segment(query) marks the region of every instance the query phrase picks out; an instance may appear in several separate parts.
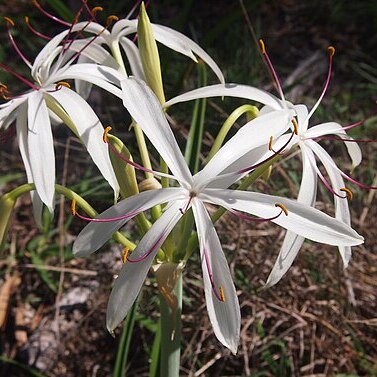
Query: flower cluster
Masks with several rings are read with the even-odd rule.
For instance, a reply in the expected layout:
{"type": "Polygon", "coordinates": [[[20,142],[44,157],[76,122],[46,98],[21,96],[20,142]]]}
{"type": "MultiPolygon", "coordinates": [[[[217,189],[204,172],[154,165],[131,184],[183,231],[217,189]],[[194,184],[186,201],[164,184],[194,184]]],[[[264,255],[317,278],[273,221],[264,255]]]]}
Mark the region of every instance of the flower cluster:
{"type": "MultiPolygon", "coordinates": [[[[13,21],[6,18],[10,39],[17,53],[31,70],[29,80],[1,62],[0,68],[22,81],[29,88],[25,93],[12,95],[6,85],[1,84],[0,91],[6,102],[0,105],[0,129],[6,129],[15,123],[17,138],[28,181],[36,186],[32,194],[35,219],[40,223],[43,204],[53,213],[55,185],[55,163],[52,128],[63,123],[82,141],[96,166],[112,188],[117,201],[120,191],[123,199],[95,218],[89,218],[79,213],[74,202],[72,208],[74,214],[89,221],[74,243],[72,252],[78,256],[88,256],[103,246],[112,235],[132,218],[138,219],[143,237],[134,249],[126,248],[123,267],[114,283],[107,310],[107,328],[112,332],[125,317],[136,298],[152,265],[175,262],[178,269],[188,262],[192,250],[177,250],[179,242],[169,240],[169,236],[178,225],[184,228],[183,220],[192,217],[196,232],[190,228],[188,234],[199,247],[207,309],[216,337],[233,352],[237,353],[240,331],[240,311],[236,291],[226,259],[206,204],[216,205],[248,221],[271,221],[286,229],[287,233],[276,262],[266,284],[270,286],[277,283],[292,264],[305,238],[338,247],[345,266],[350,261],[351,247],[362,243],[364,238],[351,228],[348,202],[353,193],[344,185],[344,178],[348,179],[318,141],[331,133],[344,140],[354,167],[361,163],[361,150],[346,133],[347,128],[331,121],[309,128],[309,120],[323,98],[330,80],[334,48],[329,47],[329,70],[324,89],[318,101],[310,111],[302,104],[294,105],[286,100],[271,61],[261,40],[262,52],[276,81],[280,98],[257,88],[236,83],[227,83],[219,67],[205,51],[189,38],[171,28],[150,23],[142,3],[139,19],[119,19],[111,15],[103,26],[96,20],[100,7],[90,9],[84,0],[79,15],[84,9],[89,15],[89,20],[68,23],[53,17],[36,3],[43,13],[64,25],[66,29],[48,41],[32,64],[24,57],[12,36],[13,21]],[[191,171],[168,123],[170,109],[176,104],[209,97],[237,97],[248,103],[257,103],[262,105],[258,115],[247,122],[217,150],[200,171],[191,171]],[[155,40],[198,63],[198,58],[210,67],[220,83],[195,89],[165,101],[160,66],[155,40]],[[298,146],[302,157],[302,179],[297,200],[250,191],[245,183],[249,177],[267,169],[279,158],[298,146]],[[101,121],[87,101],[93,84],[121,99],[132,118],[142,162],[136,163],[123,143],[104,129],[101,121]],[[334,196],[335,218],[315,209],[318,177],[334,196]],[[161,157],[160,169],[152,169],[144,135],[161,157]],[[134,169],[138,170],[154,183],[152,189],[140,190],[134,169]],[[317,165],[317,159],[324,166],[330,181],[326,179],[317,165]],[[130,167],[132,171],[119,169],[119,162],[130,167]],[[153,216],[145,217],[150,209],[153,216]]],[[[40,35],[31,25],[31,30],[40,35]]]]}

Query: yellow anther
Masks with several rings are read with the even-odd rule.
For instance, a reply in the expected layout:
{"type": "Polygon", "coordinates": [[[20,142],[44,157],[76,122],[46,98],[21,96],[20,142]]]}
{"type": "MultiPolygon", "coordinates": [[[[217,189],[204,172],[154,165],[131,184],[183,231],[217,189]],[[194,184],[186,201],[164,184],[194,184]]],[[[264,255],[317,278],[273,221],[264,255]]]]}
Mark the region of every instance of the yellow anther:
{"type": "Polygon", "coordinates": [[[101,6],[97,6],[92,8],[92,13],[95,14],[98,12],[103,11],[103,8],[101,6]]]}
{"type": "Polygon", "coordinates": [[[222,286],[219,287],[219,292],[220,298],[222,302],[225,302],[225,297],[224,290],[222,286]]]}
{"type": "Polygon", "coordinates": [[[130,251],[129,247],[126,246],[123,251],[122,254],[122,261],[124,265],[127,261],[127,260],[129,253],[129,249],[130,251]]]}
{"type": "Polygon", "coordinates": [[[349,189],[345,187],[343,188],[341,188],[340,191],[345,192],[348,200],[351,201],[353,198],[353,192],[349,189]]]}
{"type": "Polygon", "coordinates": [[[62,81],[60,81],[56,83],[56,89],[60,89],[60,87],[65,86],[63,87],[70,88],[71,88],[70,84],[68,82],[62,81]]]}
{"type": "Polygon", "coordinates": [[[275,206],[276,207],[280,208],[284,213],[287,217],[288,215],[288,211],[286,207],[282,204],[280,203],[276,203],[275,206]]]}
{"type": "Polygon", "coordinates": [[[103,135],[103,141],[104,143],[108,143],[109,142],[108,140],[108,136],[107,138],[108,133],[113,129],[111,128],[113,127],[109,126],[105,128],[103,135]]]}
{"type": "Polygon", "coordinates": [[[118,17],[114,15],[111,15],[107,17],[106,22],[106,27],[110,26],[112,22],[115,22],[119,20],[119,17],[118,17]]]}
{"type": "Polygon", "coordinates": [[[76,214],[76,199],[72,199],[71,206],[71,212],[74,217],[76,214]]]}
{"type": "Polygon", "coordinates": [[[335,48],[333,46],[329,46],[327,49],[328,53],[329,51],[330,56],[334,56],[335,52],[335,48]]]}
{"type": "Polygon", "coordinates": [[[25,16],[24,19],[26,24],[29,24],[29,19],[30,21],[29,16],[25,16]]]}
{"type": "Polygon", "coordinates": [[[10,18],[5,16],[2,18],[7,21],[10,25],[14,27],[15,25],[14,21],[10,18]]]}
{"type": "Polygon", "coordinates": [[[293,118],[291,121],[294,127],[294,134],[297,135],[298,135],[298,125],[297,121],[293,118]]]}
{"type": "Polygon", "coordinates": [[[270,135],[268,146],[269,151],[272,151],[273,149],[272,145],[273,141],[273,137],[271,136],[270,135]]]}
{"type": "Polygon", "coordinates": [[[264,43],[263,39],[259,39],[259,41],[261,49],[262,54],[266,54],[265,44],[264,43]]]}

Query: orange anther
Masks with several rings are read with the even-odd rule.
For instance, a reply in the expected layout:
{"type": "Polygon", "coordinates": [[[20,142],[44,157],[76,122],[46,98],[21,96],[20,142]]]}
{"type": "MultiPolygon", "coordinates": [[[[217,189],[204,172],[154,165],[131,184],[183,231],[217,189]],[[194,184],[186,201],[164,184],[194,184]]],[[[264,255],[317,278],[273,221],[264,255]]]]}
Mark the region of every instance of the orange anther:
{"type": "Polygon", "coordinates": [[[259,39],[259,41],[261,49],[262,54],[266,54],[265,44],[264,43],[263,39],[259,39]]]}
{"type": "Polygon", "coordinates": [[[98,12],[103,11],[103,8],[101,6],[97,6],[92,8],[92,13],[95,14],[98,12]]]}
{"type": "Polygon", "coordinates": [[[123,251],[122,254],[122,261],[124,265],[127,261],[128,256],[129,252],[129,247],[126,246],[123,251]]]}
{"type": "Polygon", "coordinates": [[[225,297],[224,290],[222,286],[220,286],[219,289],[220,298],[222,302],[225,302],[225,297]]]}
{"type": "Polygon", "coordinates": [[[294,127],[294,134],[297,135],[298,135],[298,125],[297,121],[293,118],[291,121],[294,127]]]}
{"type": "Polygon", "coordinates": [[[72,199],[71,206],[71,212],[74,217],[76,214],[76,199],[72,199]]]}
{"type": "Polygon", "coordinates": [[[15,25],[14,21],[10,18],[5,16],[2,18],[7,21],[10,25],[14,27],[15,25]]]}
{"type": "Polygon", "coordinates": [[[57,81],[56,88],[56,89],[60,89],[61,87],[62,86],[63,86],[67,88],[71,88],[70,84],[64,81],[59,81],[58,83],[57,81]]]}
{"type": "Polygon", "coordinates": [[[285,215],[288,216],[288,211],[286,207],[282,204],[280,203],[276,203],[275,206],[276,207],[280,208],[285,215]]]}
{"type": "Polygon", "coordinates": [[[114,15],[111,15],[107,17],[106,22],[106,27],[110,26],[112,22],[115,22],[119,20],[119,17],[118,17],[114,15]]]}
{"type": "Polygon", "coordinates": [[[270,135],[268,146],[269,151],[272,151],[273,149],[272,145],[273,141],[273,137],[271,136],[270,135]]]}
{"type": "Polygon", "coordinates": [[[343,188],[342,188],[339,190],[346,193],[347,200],[348,199],[350,202],[353,198],[353,192],[349,189],[345,187],[343,188]]]}
{"type": "Polygon", "coordinates": [[[330,56],[334,56],[335,52],[335,48],[333,46],[329,46],[327,49],[328,53],[329,51],[330,56]]]}
{"type": "Polygon", "coordinates": [[[103,135],[103,141],[104,143],[108,143],[108,136],[107,138],[108,133],[113,129],[111,128],[113,127],[109,126],[105,128],[103,135]]]}

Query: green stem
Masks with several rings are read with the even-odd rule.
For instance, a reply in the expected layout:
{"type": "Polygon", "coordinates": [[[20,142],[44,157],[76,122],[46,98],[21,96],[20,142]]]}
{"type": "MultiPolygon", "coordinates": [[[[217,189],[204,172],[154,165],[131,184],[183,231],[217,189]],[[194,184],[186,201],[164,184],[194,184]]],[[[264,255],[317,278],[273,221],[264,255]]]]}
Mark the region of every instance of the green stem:
{"type": "MultiPolygon", "coordinates": [[[[98,214],[90,204],[83,198],[73,191],[61,185],[55,184],[55,191],[60,194],[71,200],[75,199],[77,206],[84,210],[87,215],[93,218],[98,214]]],[[[31,183],[22,185],[9,192],[7,195],[11,195],[13,197],[18,197],[22,195],[31,191],[35,190],[35,185],[31,183]]],[[[112,237],[116,241],[120,243],[125,247],[128,247],[131,251],[135,249],[136,245],[127,239],[124,235],[119,232],[115,232],[112,237]]]]}
{"type": "Polygon", "coordinates": [[[239,118],[241,116],[246,113],[249,121],[257,117],[259,111],[257,107],[247,104],[246,104],[239,107],[232,112],[226,120],[217,136],[209,153],[207,158],[207,162],[214,156],[221,147],[227,135],[231,128],[239,118]]]}
{"type": "Polygon", "coordinates": [[[177,309],[174,313],[167,304],[163,296],[160,293],[160,306],[161,316],[160,320],[161,330],[160,376],[167,377],[179,377],[181,340],[181,325],[182,303],[182,273],[180,271],[174,291],[177,298],[177,309]]]}

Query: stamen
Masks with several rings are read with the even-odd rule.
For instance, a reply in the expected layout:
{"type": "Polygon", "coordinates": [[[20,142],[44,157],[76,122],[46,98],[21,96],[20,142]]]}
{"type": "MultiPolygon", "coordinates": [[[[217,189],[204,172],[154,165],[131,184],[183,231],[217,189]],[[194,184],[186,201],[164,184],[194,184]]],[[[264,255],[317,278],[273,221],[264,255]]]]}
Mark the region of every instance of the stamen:
{"type": "Polygon", "coordinates": [[[139,257],[135,259],[130,260],[132,259],[127,258],[127,261],[131,263],[136,263],[146,259],[146,258],[152,254],[159,245],[161,241],[165,236],[165,233],[162,233],[161,235],[152,246],[148,251],[139,257]]]}
{"type": "Polygon", "coordinates": [[[295,135],[298,135],[298,131],[299,129],[297,121],[296,121],[293,117],[291,121],[294,127],[294,131],[295,135]]]}
{"type": "Polygon", "coordinates": [[[26,24],[33,34],[34,34],[43,39],[47,40],[51,40],[52,38],[48,36],[43,34],[35,29],[35,28],[31,26],[30,21],[28,16],[25,16],[24,19],[26,24]]]}
{"type": "Polygon", "coordinates": [[[13,20],[11,18],[4,16],[3,19],[6,20],[13,28],[15,25],[15,24],[13,20]]]}
{"type": "MultiPolygon", "coordinates": [[[[275,153],[268,157],[264,160],[256,164],[238,171],[238,172],[235,173],[236,175],[241,174],[248,172],[249,172],[266,163],[278,155],[281,155],[283,151],[289,144],[292,140],[294,135],[296,135],[292,132],[290,137],[287,141],[279,150],[275,151],[269,148],[271,147],[272,149],[272,137],[270,137],[268,145],[269,149],[271,152],[275,153]]],[[[230,174],[235,174],[233,173],[232,173],[230,174]]]]}
{"type": "Polygon", "coordinates": [[[120,18],[115,15],[111,15],[107,17],[105,25],[106,25],[106,28],[110,26],[113,22],[115,22],[119,20],[119,19],[120,18]]]}
{"type": "MultiPolygon", "coordinates": [[[[159,172],[146,168],[143,166],[133,161],[126,157],[115,148],[110,142],[104,140],[108,140],[107,136],[106,138],[102,139],[107,143],[109,147],[115,155],[123,161],[137,169],[146,172],[153,174],[155,176],[164,177],[178,181],[180,180],[176,178],[176,177],[172,175],[159,172]]],[[[108,130],[106,134],[107,135],[110,130],[108,130]]]]}
{"type": "Polygon", "coordinates": [[[272,145],[273,141],[273,136],[270,136],[269,141],[268,147],[269,151],[273,151],[272,145]]]}
{"type": "Polygon", "coordinates": [[[243,220],[260,223],[272,221],[276,219],[282,215],[283,211],[281,208],[281,210],[277,215],[267,218],[255,217],[238,211],[233,209],[228,209],[228,211],[232,214],[237,216],[238,217],[243,220]]]}
{"type": "Polygon", "coordinates": [[[1,63],[0,64],[0,69],[2,69],[8,73],[12,74],[14,76],[34,90],[39,90],[39,87],[34,84],[21,75],[19,74],[9,67],[1,63]]]}
{"type": "Polygon", "coordinates": [[[346,193],[347,197],[347,198],[350,202],[353,198],[353,192],[349,189],[346,187],[342,188],[339,190],[342,191],[346,193]]]}
{"type": "Polygon", "coordinates": [[[266,50],[264,42],[261,38],[259,41],[261,47],[261,51],[266,60],[268,67],[269,68],[275,82],[276,87],[280,96],[283,102],[284,101],[285,103],[285,99],[281,84],[279,80],[276,72],[274,68],[270,58],[266,50]]]}
{"type": "Polygon", "coordinates": [[[126,246],[123,251],[122,254],[122,261],[124,265],[127,261],[130,249],[128,249],[130,248],[126,246]]]}
{"type": "Polygon", "coordinates": [[[109,126],[105,128],[103,135],[103,142],[105,143],[109,143],[108,136],[107,137],[108,133],[113,129],[111,128],[113,127],[109,126]]]}
{"type": "Polygon", "coordinates": [[[329,46],[327,50],[328,50],[329,54],[329,63],[328,72],[324,87],[321,94],[319,98],[307,116],[305,121],[307,121],[313,114],[318,107],[324,96],[326,92],[329,85],[330,80],[332,71],[333,57],[335,52],[335,48],[333,46],[329,46]]]}
{"type": "Polygon", "coordinates": [[[276,207],[280,208],[284,213],[287,217],[288,215],[288,211],[286,207],[282,204],[280,203],[276,203],[275,206],[276,207]]]}
{"type": "Polygon", "coordinates": [[[179,208],[179,212],[180,211],[183,216],[187,211],[194,196],[195,198],[196,194],[197,193],[191,192],[190,195],[189,199],[185,207],[183,208],[179,208]]]}
{"type": "Polygon", "coordinates": [[[206,266],[212,289],[213,292],[218,300],[222,302],[225,302],[225,297],[222,286],[219,287],[219,292],[217,292],[217,290],[215,286],[214,280],[211,268],[207,250],[204,246],[203,248],[203,252],[205,259],[206,266]],[[222,290],[222,294],[221,292],[222,290]]]}
{"type": "Polygon", "coordinates": [[[43,9],[40,4],[39,4],[37,0],[32,0],[33,5],[42,13],[49,18],[63,25],[67,26],[71,26],[71,24],[70,23],[60,19],[58,17],[54,16],[43,9]]]}
{"type": "Polygon", "coordinates": [[[73,216],[76,216],[83,220],[92,222],[105,223],[119,221],[128,219],[133,217],[144,211],[144,209],[140,209],[137,211],[131,212],[127,214],[121,216],[110,218],[99,218],[101,219],[96,218],[92,218],[84,216],[78,213],[76,209],[76,200],[72,198],[71,207],[71,212],[73,216]]]}
{"type": "Polygon", "coordinates": [[[220,298],[222,302],[225,302],[225,297],[224,290],[222,286],[219,287],[220,298]]]}
{"type": "Polygon", "coordinates": [[[60,82],[57,82],[55,87],[56,87],[57,90],[61,89],[62,85],[63,86],[67,88],[71,88],[70,84],[68,82],[62,81],[58,81],[60,82]]]}
{"type": "Polygon", "coordinates": [[[71,212],[73,216],[76,216],[77,212],[76,211],[76,200],[74,199],[72,199],[71,206],[71,212]]]}
{"type": "Polygon", "coordinates": [[[97,12],[99,12],[103,11],[103,8],[100,6],[95,6],[97,7],[92,8],[91,12],[94,16],[97,12]]]}
{"type": "Polygon", "coordinates": [[[14,27],[16,25],[15,24],[12,19],[11,19],[8,17],[3,17],[7,22],[7,30],[9,39],[13,47],[17,53],[24,62],[30,69],[32,68],[32,64],[31,63],[25,56],[21,51],[15,41],[10,31],[10,27],[14,27]]]}
{"type": "Polygon", "coordinates": [[[372,186],[364,184],[352,178],[342,171],[340,171],[340,173],[344,178],[361,188],[366,189],[376,190],[377,188],[377,186],[372,186]]]}

